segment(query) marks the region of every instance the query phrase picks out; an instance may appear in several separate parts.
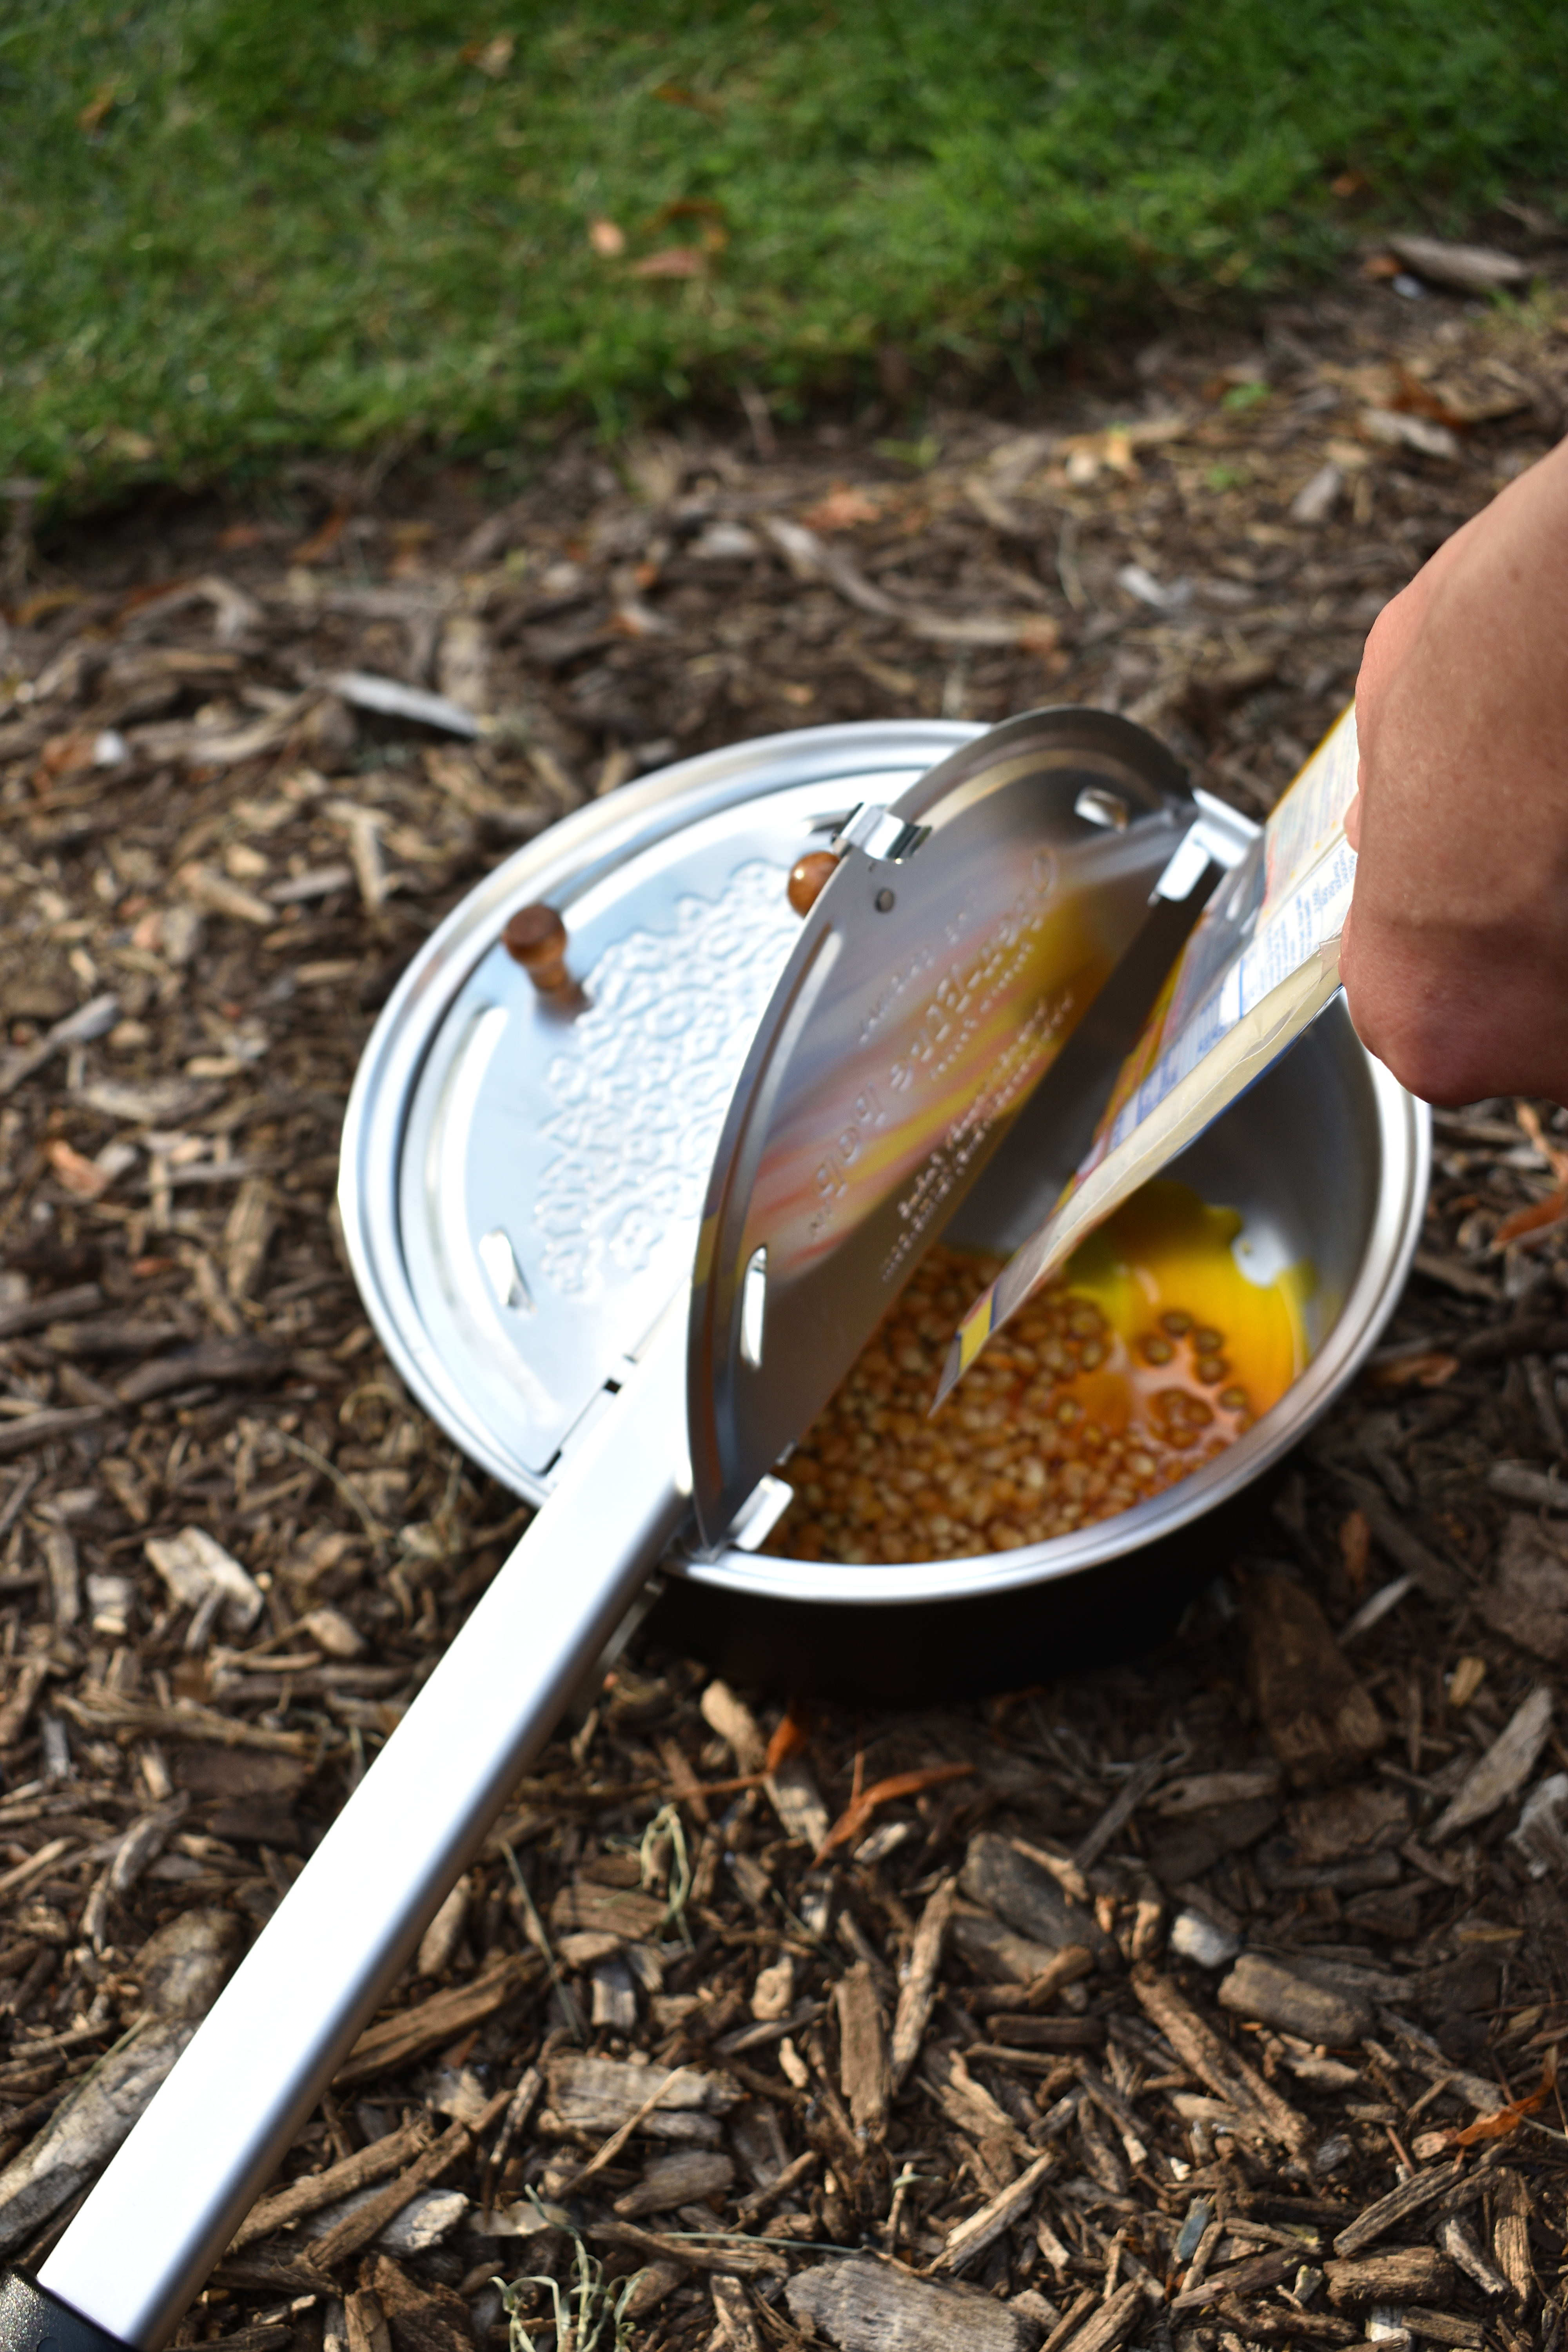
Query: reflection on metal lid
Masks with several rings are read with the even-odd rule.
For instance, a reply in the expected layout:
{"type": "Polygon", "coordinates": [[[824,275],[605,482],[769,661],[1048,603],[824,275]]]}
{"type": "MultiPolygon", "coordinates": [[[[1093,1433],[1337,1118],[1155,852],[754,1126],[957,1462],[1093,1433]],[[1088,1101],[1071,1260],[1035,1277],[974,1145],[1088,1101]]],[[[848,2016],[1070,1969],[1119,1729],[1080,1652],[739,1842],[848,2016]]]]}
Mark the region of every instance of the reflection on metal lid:
{"type": "Polygon", "coordinates": [[[753,1368],[760,1368],[763,1361],[767,1278],[767,1249],[765,1244],[756,1249],[748,1262],[743,1277],[740,1346],[743,1360],[753,1368]]]}
{"type": "Polygon", "coordinates": [[[510,1238],[503,1228],[497,1227],[483,1235],[478,1244],[478,1255],[498,1298],[504,1307],[532,1313],[534,1302],[518,1264],[510,1238]]]}
{"type": "Polygon", "coordinates": [[[1121,832],[1125,830],[1130,821],[1131,812],[1126,802],[1121,795],[1095,786],[1088,786],[1079,792],[1073,804],[1073,813],[1081,819],[1099,826],[1121,832]]]}
{"type": "MultiPolygon", "coordinates": [[[[839,835],[840,861],[803,921],[791,960],[761,1018],[713,1159],[692,1313],[688,1406],[695,1502],[705,1540],[716,1541],[763,1474],[817,1412],[882,1318],[929,1240],[939,1233],[1146,919],[1150,891],[1198,813],[1178,763],[1152,736],[1122,718],[1097,710],[1057,708],[1010,719],[954,753],[880,809],[869,803],[839,835]],[[1086,828],[1077,813],[1089,791],[1122,812],[1122,825],[1086,828]],[[765,1246],[769,1339],[763,1361],[754,1271],[765,1246]],[[906,854],[894,892],[884,859],[906,854]]],[[[1135,1030],[1107,1064],[1108,1081],[1135,1030]]]]}
{"type": "Polygon", "coordinates": [[[757,1023],[801,928],[785,895],[792,865],[827,844],[856,806],[884,807],[973,730],[939,722],[814,730],[709,754],[586,806],[509,859],[455,908],[410,967],[368,1044],[344,1129],[343,1225],[366,1305],[409,1388],[473,1457],[531,1500],[542,1497],[562,1444],[691,1279],[703,1190],[725,1111],[757,1023]],[[543,899],[562,914],[574,980],[571,1002],[542,1000],[500,942],[512,913],[543,899]]]}

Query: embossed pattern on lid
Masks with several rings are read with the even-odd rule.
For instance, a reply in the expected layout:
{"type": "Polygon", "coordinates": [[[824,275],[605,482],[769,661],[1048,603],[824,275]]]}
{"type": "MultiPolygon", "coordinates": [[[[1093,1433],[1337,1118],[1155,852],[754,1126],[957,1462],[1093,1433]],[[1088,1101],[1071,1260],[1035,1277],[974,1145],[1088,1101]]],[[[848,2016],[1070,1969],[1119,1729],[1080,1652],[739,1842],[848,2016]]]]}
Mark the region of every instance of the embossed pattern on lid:
{"type": "Polygon", "coordinates": [[[531,1500],[542,1498],[562,1446],[690,1278],[701,1202],[716,1140],[751,1038],[801,928],[786,895],[791,866],[825,845],[858,804],[892,797],[975,730],[939,723],[811,730],[708,755],[627,787],[566,819],[498,868],[453,912],[410,967],[368,1045],[345,1126],[342,1213],[357,1279],[403,1378],[470,1454],[531,1500]],[[542,994],[501,941],[517,909],[542,900],[565,922],[568,987],[542,994]]]}

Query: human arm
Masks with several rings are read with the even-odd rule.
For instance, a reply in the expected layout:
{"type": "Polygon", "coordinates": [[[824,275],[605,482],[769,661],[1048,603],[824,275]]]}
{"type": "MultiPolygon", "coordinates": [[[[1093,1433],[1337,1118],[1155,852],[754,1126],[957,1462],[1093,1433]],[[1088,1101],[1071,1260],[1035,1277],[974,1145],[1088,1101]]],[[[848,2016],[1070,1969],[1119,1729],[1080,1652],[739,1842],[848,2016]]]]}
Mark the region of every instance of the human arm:
{"type": "Polygon", "coordinates": [[[1512,1092],[1568,1102],[1568,441],[1520,478],[1451,538],[1379,617],[1367,641],[1356,692],[1361,786],[1346,824],[1360,861],[1342,959],[1350,1013],[1363,1041],[1413,1092],[1442,1104],[1512,1092]]]}

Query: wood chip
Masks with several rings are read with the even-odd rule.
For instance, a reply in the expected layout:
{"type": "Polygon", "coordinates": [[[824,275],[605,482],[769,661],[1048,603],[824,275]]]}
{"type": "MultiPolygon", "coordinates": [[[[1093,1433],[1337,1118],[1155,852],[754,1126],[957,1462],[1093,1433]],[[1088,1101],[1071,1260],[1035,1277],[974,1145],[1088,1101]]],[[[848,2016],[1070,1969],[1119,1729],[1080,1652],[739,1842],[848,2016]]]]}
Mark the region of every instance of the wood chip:
{"type": "Polygon", "coordinates": [[[748,2226],[778,2202],[793,2194],[817,2168],[821,2161],[820,2151],[808,2147],[788,2164],[774,2179],[741,2201],[736,2208],[736,2221],[742,2227],[748,2226]]]}
{"type": "Polygon", "coordinates": [[[223,916],[263,929],[270,929],[277,918],[268,903],[226,876],[197,861],[184,866],[175,879],[184,894],[192,903],[223,916]]]}
{"type": "Polygon", "coordinates": [[[703,1718],[731,1748],[739,1772],[744,1774],[761,1773],[766,1760],[766,1742],[752,1713],[723,1681],[709,1683],[701,1696],[700,1706],[703,1718]]]}
{"type": "Polygon", "coordinates": [[[368,2286],[377,2296],[387,2317],[398,2352],[472,2352],[473,2335],[469,2309],[450,2288],[426,2278],[417,2281],[386,2253],[376,2253],[368,2265],[368,2286]]]}
{"type": "Polygon", "coordinates": [[[897,621],[913,635],[945,645],[1003,646],[1036,645],[1042,652],[1053,649],[1058,634],[1049,617],[1037,611],[1010,614],[943,614],[927,606],[895,602],[874,585],[838,551],[828,546],[807,528],[777,516],[764,516],[762,522],[800,579],[822,579],[852,605],[879,618],[897,621]]]}
{"type": "Polygon", "coordinates": [[[1445,2310],[1427,2309],[1408,2305],[1402,2307],[1402,2323],[1418,2341],[1475,2348],[1473,2352],[1479,2352],[1486,2340],[1486,2330],[1481,2323],[1445,2310]]]}
{"type": "Polygon", "coordinates": [[[727,2352],[762,2352],[761,2339],[741,2280],[716,2273],[710,2282],[710,2291],[718,2324],[715,2344],[727,2347],[727,2352]]]}
{"type": "Polygon", "coordinates": [[[1496,1463],[1489,1468],[1487,1483],[1490,1490],[1508,1498],[1551,1510],[1568,1513],[1568,1480],[1559,1479],[1554,1472],[1543,1473],[1512,1463],[1496,1463]]]}
{"type": "MultiPolygon", "coordinates": [[[[1008,1981],[1020,1986],[1032,1986],[1053,1970],[1066,1953],[1076,1956],[1088,1950],[1087,1947],[1069,1943],[1059,1950],[1021,1936],[993,1919],[959,1913],[952,1920],[948,1939],[965,1962],[990,1979],[1008,1981]]],[[[1089,1968],[1093,1966],[1093,1953],[1089,1953],[1089,1968]]]]}
{"type": "Polygon", "coordinates": [[[651,2137],[718,2139],[718,2127],[712,2119],[728,2113],[741,2098],[741,2087],[731,2075],[689,2066],[673,2070],[638,2068],[621,2062],[558,2051],[546,2063],[550,2109],[570,2126],[598,2137],[616,2129],[640,2110],[645,2112],[645,2129],[651,2137]]]}
{"type": "Polygon", "coordinates": [[[1216,1996],[1221,2005],[1244,2019],[1267,2024],[1316,2044],[1355,2046],[1373,2026],[1371,2006],[1314,1983],[1258,1953],[1243,1953],[1227,1977],[1219,1985],[1216,1996]]]}
{"type": "Polygon", "coordinates": [[[384,2312],[378,2297],[371,2290],[356,2290],[345,2295],[343,2306],[347,2352],[392,2352],[392,2341],[384,2312]]]}
{"type": "Polygon", "coordinates": [[[1248,2294],[1277,2284],[1293,2274],[1302,2263],[1301,2252],[1274,2250],[1232,2264],[1178,2294],[1170,2305],[1173,2314],[1199,2310],[1226,2297],[1248,2294]]]}
{"type": "MultiPolygon", "coordinates": [[[[734,2164],[728,2156],[718,2150],[689,2149],[654,2159],[646,2166],[641,2182],[615,2200],[614,2210],[621,2218],[634,2221],[644,2214],[673,2210],[727,2190],[734,2178],[734,2164]]],[[[580,2188],[584,2175],[579,2175],[573,2187],[580,2188]]]]}
{"type": "Polygon", "coordinates": [[[1415,2174],[1369,2206],[1333,2239],[1334,2254],[1345,2259],[1359,2253],[1389,2231],[1456,2186],[1463,2174],[1463,2159],[1456,2159],[1452,2166],[1438,2167],[1415,2174]]]}
{"type": "Polygon", "coordinates": [[[1335,1864],[1348,1856],[1398,1845],[1409,1830],[1409,1805],[1405,1794],[1397,1786],[1343,1785],[1300,1801],[1289,1809],[1288,1819],[1300,1863],[1310,1866],[1335,1864]]]}
{"type": "Polygon", "coordinates": [[[1059,2352],[1118,2352],[1118,2348],[1128,2341],[1142,2314],[1146,2300],[1142,2284],[1134,2279],[1117,2288],[1077,2332],[1068,2336],[1059,2352]]]}
{"type": "Polygon", "coordinates": [[[685,2263],[672,2259],[651,2260],[638,2269],[624,2307],[624,2316],[631,2321],[640,2320],[662,2303],[674,2289],[689,2278],[689,2268],[685,2263]]]}
{"type": "Polygon", "coordinates": [[[1013,2182],[992,2198],[990,2201],[951,2231],[943,2248],[931,2266],[934,2272],[960,2273],[1005,2231],[1022,2221],[1032,2205],[1043,2180],[1057,2162],[1056,2151],[1047,2148],[1013,2182]]]}
{"type": "Polygon", "coordinates": [[[841,2088],[857,2129],[873,2139],[879,2138],[886,2126],[890,2093],[890,2082],[880,2002],[873,1970],[862,1961],[840,1979],[834,1992],[839,2021],[841,2088]]]}
{"type": "Polygon", "coordinates": [[[56,2110],[40,2136],[0,2172],[0,2252],[12,2253],[27,2243],[45,2222],[89,2182],[125,2138],[186,2046],[238,1957],[239,1922],[230,1914],[210,1910],[188,1914],[149,1942],[132,1964],[141,1976],[145,2014],[96,2064],[56,2110]]]}
{"type": "Polygon", "coordinates": [[[116,1392],[124,1405],[141,1404],[182,1389],[195,1388],[206,1383],[263,1385],[278,1378],[289,1367],[287,1352],[263,1340],[247,1336],[209,1339],[145,1363],[116,1382],[116,1392]]]}
{"type": "Polygon", "coordinates": [[[79,1698],[62,1692],[55,1702],[62,1713],[86,1731],[97,1734],[132,1729],[150,1736],[213,1743],[226,1748],[247,1748],[299,1757],[317,1758],[321,1751],[321,1739],[313,1733],[284,1730],[186,1701],[166,1707],[122,1700],[116,1695],[90,1683],[82,1685],[79,1698]]]}
{"type": "Polygon", "coordinates": [[[471,1873],[461,1875],[441,1903],[421,1938],[415,1962],[416,1973],[424,1978],[437,1978],[449,1966],[461,1941],[472,1899],[473,1885],[471,1873]]]}
{"type": "Polygon", "coordinates": [[[103,1304],[103,1292],[96,1283],[88,1283],[47,1295],[42,1297],[0,1307],[0,1339],[5,1339],[91,1314],[103,1304]]]}
{"type": "Polygon", "coordinates": [[[1388,237],[1389,247],[1408,268],[1432,282],[1471,294],[1485,294],[1527,283],[1531,274],[1530,265],[1517,257],[1492,248],[1445,241],[1423,236],[1399,235],[1388,237]]]}
{"type": "Polygon", "coordinates": [[[1436,1845],[1489,1816],[1516,1793],[1530,1777],[1551,1729],[1554,1698],[1549,1687],[1541,1684],[1529,1694],[1500,1734],[1468,1773],[1448,1806],[1428,1833],[1430,1843],[1436,1845]]]}
{"type": "Polygon", "coordinates": [[[188,1525],[174,1536],[148,1538],[143,1545],[144,1554],[163,1581],[176,1604],[199,1612],[211,1598],[222,1601],[226,1623],[234,1633],[241,1634],[252,1628],[264,1605],[264,1594],[245,1568],[203,1528],[188,1525]]]}
{"type": "Polygon", "coordinates": [[[779,2252],[763,2246],[731,2242],[721,2246],[647,2231],[629,2221],[591,2223],[584,2232],[590,2243],[622,2246],[707,2273],[733,2273],[744,2275],[785,2275],[789,2265],[779,2252]]]}
{"type": "Polygon", "coordinates": [[[21,1084],[46,1067],[58,1053],[78,1045],[90,1042],[110,1031],[120,1015],[120,998],[115,992],[104,992],[89,1001],[75,1012],[56,1022],[35,1044],[10,1053],[0,1066],[0,1100],[12,1093],[21,1084]]]}
{"type": "Polygon", "coordinates": [[[1148,1969],[1133,1971],[1132,1988],[1142,2006],[1181,2058],[1221,2098],[1255,2116],[1263,2132],[1294,2152],[1303,2151],[1312,2140],[1311,2129],[1305,2117],[1285,2101],[1262,2077],[1213,2032],[1169,1980],[1148,1969]]]}
{"type": "Polygon", "coordinates": [[[1488,1626],[1527,1653],[1552,1664],[1568,1665],[1568,1568],[1555,1545],[1544,1536],[1536,1519],[1523,1513],[1510,1514],[1497,1557],[1495,1582],[1473,1596],[1477,1613],[1488,1626]]]}
{"type": "Polygon", "coordinates": [[[1156,1787],[1168,1767],[1168,1756],[1158,1755],[1143,1759],[1128,1777],[1123,1786],[1075,1850],[1072,1859],[1079,1871],[1088,1873],[1156,1787]]]}
{"type": "Polygon", "coordinates": [[[613,1887],[581,1879],[561,1891],[551,1909],[550,1923],[552,1933],[558,1937],[574,1933],[599,1932],[634,1942],[657,1936],[665,1919],[665,1902],[632,1888],[613,1887]]]}
{"type": "Polygon", "coordinates": [[[945,1941],[957,1897],[957,1881],[952,1875],[943,1878],[926,1900],[910,1948],[907,1975],[900,1988],[893,2029],[889,2063],[890,2088],[894,2095],[902,2088],[918,2058],[939,1992],[939,1976],[945,1941]]]}
{"type": "Polygon", "coordinates": [[[1451,1606],[1465,1590],[1459,1575],[1427,1547],[1370,1482],[1352,1475],[1342,1475],[1341,1482],[1355,1497],[1378,1544],[1388,1556],[1410,1575],[1426,1598],[1440,1606],[1451,1606]]]}
{"type": "Polygon", "coordinates": [[[1150,1811],[1164,1819],[1201,1812],[1211,1808],[1272,1799],[1279,1789],[1279,1768],[1270,1765],[1255,1769],[1188,1775],[1166,1782],[1152,1798],[1150,1811]]]}
{"type": "Polygon", "coordinates": [[[784,2294],[792,2318],[808,2323],[844,2352],[950,2352],[960,2343],[970,2352],[1032,2352],[1036,2333],[1022,2319],[988,2299],[973,2298],[915,2278],[899,2267],[857,2257],[817,2264],[791,2277],[784,2294]]]}
{"type": "Polygon", "coordinates": [[[1027,2160],[1032,2160],[1036,2150],[986,2088],[975,2081],[963,2058],[951,2051],[928,2051],[921,2063],[921,2078],[943,2111],[960,2130],[982,2138],[994,2137],[1008,2145],[1027,2160]]]}
{"type": "MultiPolygon", "coordinates": [[[[1026,2048],[1063,2052],[1100,2048],[1105,2041],[1105,2023],[1098,2017],[1048,2017],[1033,2014],[1003,2012],[990,2019],[990,2033],[999,2042],[1026,2048]]],[[[1048,1978],[1038,1981],[1048,1984],[1048,1978]]]]}
{"type": "Polygon", "coordinates": [[[230,2252],[238,2251],[395,2173],[429,2144],[432,2130],[428,2118],[422,2116],[318,2173],[307,2175],[257,2202],[230,2242],[230,2252]]]}
{"type": "Polygon", "coordinates": [[[356,707],[472,739],[482,731],[475,714],[449,698],[407,686],[400,680],[362,671],[334,673],[325,682],[333,693],[356,707]]]}
{"type": "Polygon", "coordinates": [[[105,1410],[100,1404],[88,1407],[47,1408],[29,1415],[0,1423],[0,1459],[11,1459],[33,1451],[39,1446],[94,1426],[105,1419],[105,1410]]]}
{"type": "Polygon", "coordinates": [[[812,1853],[816,1853],[827,1836],[830,1825],[829,1813],[803,1756],[795,1756],[764,1780],[766,1792],[788,1837],[802,1842],[812,1853]]]}
{"type": "Polygon", "coordinates": [[[38,1697],[51,1671],[51,1663],[47,1655],[36,1654],[23,1658],[16,1668],[14,1685],[0,1708],[0,1751],[15,1746],[24,1735],[38,1697]]]}
{"type": "Polygon", "coordinates": [[[1331,2259],[1323,2264],[1330,2301],[1338,2308],[1360,2309],[1377,2303],[1441,2303],[1452,2293],[1456,2284],[1454,2268],[1436,2249],[1423,2246],[1394,2249],[1352,2260],[1331,2259]]]}
{"type": "Polygon", "coordinates": [[[421,2190],[428,2187],[470,2149],[475,2137],[501,2110],[510,2094],[502,2093],[490,2102],[474,2127],[458,2122],[386,2185],[311,2242],[309,2258],[313,2266],[326,2274],[373,2242],[386,2225],[421,2190]]]}
{"type": "Polygon", "coordinates": [[[1065,1895],[1057,1881],[1041,1864],[1021,1853],[1016,1843],[984,1831],[971,1840],[959,1882],[963,1892],[1022,1934],[1054,1951],[1073,1945],[1086,1946],[1104,1966],[1117,1966],[1120,1956],[1090,1910],[1065,1895]]]}
{"type": "Polygon", "coordinates": [[[1455,2214],[1443,2219],[1436,2238],[1440,2249],[1488,2299],[1500,2299],[1510,2293],[1510,2280],[1496,2269],[1480,2246],[1470,2225],[1462,2216],[1455,2214]]]}
{"type": "Polygon", "coordinates": [[[1493,2189],[1493,2252],[1500,2270],[1510,2284],[1512,2309],[1521,2315],[1530,2308],[1535,2297],[1536,2284],[1530,2248],[1529,2223],[1531,2210],[1530,2194],[1520,2174],[1510,2168],[1499,2171],[1493,2189]]]}
{"type": "Polygon", "coordinates": [[[267,1178],[253,1175],[241,1182],[224,1231],[225,1275],[229,1294],[237,1301],[251,1295],[261,1271],[275,1221],[272,1189],[267,1178]]]}
{"type": "Polygon", "coordinates": [[[341,2089],[363,2083],[456,2037],[466,2029],[483,2021],[518,1993],[543,1982],[542,1965],[531,1953],[509,1955],[468,1983],[443,1990],[412,2008],[378,2021],[365,2030],[334,2078],[334,2088],[341,2089]]]}
{"type": "Polygon", "coordinates": [[[1247,1601],[1249,1666],[1254,1695],[1269,1741],[1290,1780],[1299,1786],[1346,1776],[1361,1768],[1384,1745],[1384,1730],[1376,1707],[1350,1668],[1318,1605],[1303,1586],[1277,1574],[1260,1573],[1250,1580],[1247,1601]]]}

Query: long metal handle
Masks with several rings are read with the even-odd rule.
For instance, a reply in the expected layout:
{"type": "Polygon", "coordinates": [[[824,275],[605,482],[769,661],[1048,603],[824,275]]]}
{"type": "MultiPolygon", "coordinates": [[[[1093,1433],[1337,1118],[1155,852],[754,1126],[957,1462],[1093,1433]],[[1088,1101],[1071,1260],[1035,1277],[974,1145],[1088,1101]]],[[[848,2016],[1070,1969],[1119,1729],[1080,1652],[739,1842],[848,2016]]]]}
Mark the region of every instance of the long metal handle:
{"type": "Polygon", "coordinates": [[[626,1390],[569,1458],[561,1480],[39,2273],[40,2286],[126,2345],[154,2352],[163,2345],[457,1877],[476,1852],[521,1772],[547,1739],[564,1703],[689,1507],[684,1312],[671,1311],[626,1390]]]}

